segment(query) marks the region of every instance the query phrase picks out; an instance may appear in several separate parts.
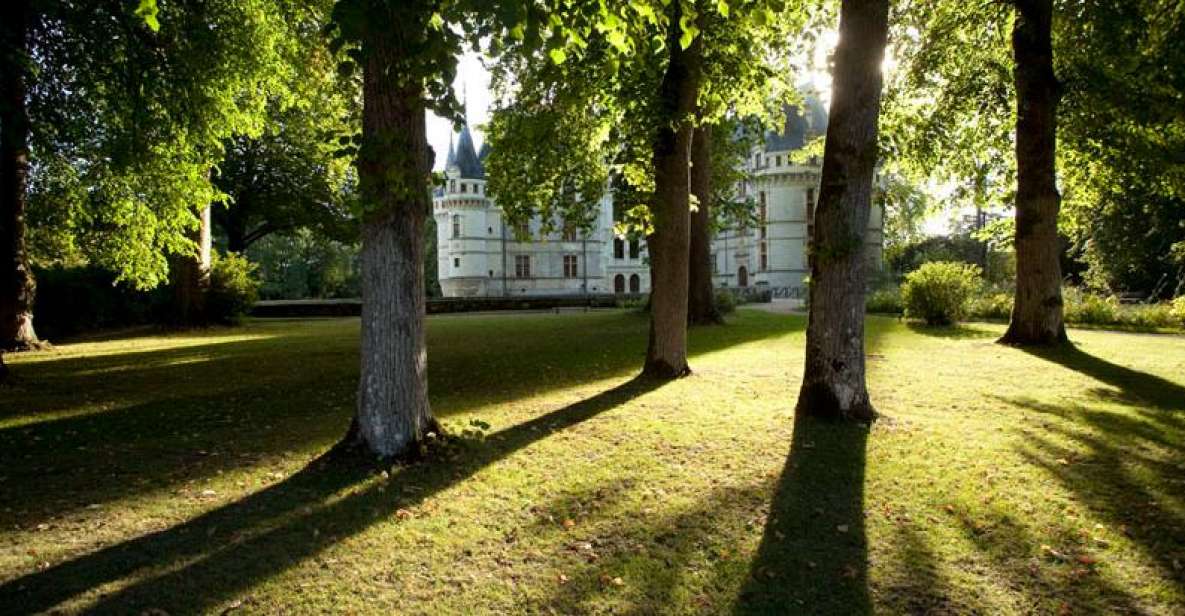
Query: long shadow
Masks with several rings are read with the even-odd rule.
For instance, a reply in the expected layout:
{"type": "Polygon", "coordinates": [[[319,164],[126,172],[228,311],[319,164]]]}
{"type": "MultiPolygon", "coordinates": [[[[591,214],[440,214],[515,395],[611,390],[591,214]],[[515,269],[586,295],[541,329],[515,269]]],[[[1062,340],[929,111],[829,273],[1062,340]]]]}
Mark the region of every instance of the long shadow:
{"type": "Polygon", "coordinates": [[[457,461],[437,461],[411,466],[397,472],[389,482],[370,478],[366,465],[353,456],[337,452],[326,454],[286,480],[242,500],[210,512],[175,527],[121,543],[0,585],[0,604],[19,613],[44,611],[112,582],[124,586],[103,596],[87,610],[96,613],[135,613],[147,607],[172,613],[202,612],[211,609],[241,591],[315,555],[344,538],[360,533],[372,524],[474,475],[481,469],[557,431],[564,430],[659,387],[659,382],[636,378],[590,398],[496,433],[484,442],[470,445],[457,461]],[[332,497],[352,489],[338,499],[332,497]]]}
{"type": "MultiPolygon", "coordinates": [[[[10,421],[0,432],[0,526],[36,526],[88,506],[116,502],[137,494],[168,491],[188,481],[199,481],[289,452],[325,447],[343,434],[352,412],[357,380],[356,320],[321,320],[282,324],[254,324],[242,331],[260,338],[211,342],[186,341],[187,346],[93,356],[44,359],[19,365],[21,384],[0,394],[0,422],[10,421]]],[[[618,313],[578,315],[457,319],[433,321],[429,331],[429,388],[435,410],[442,417],[596,380],[625,377],[639,367],[645,347],[646,320],[618,313]]],[[[749,314],[740,324],[695,333],[689,343],[692,357],[739,344],[801,330],[803,319],[749,314]]]]}
{"type": "Polygon", "coordinates": [[[1098,516],[1105,520],[1108,528],[1120,530],[1156,567],[1163,578],[1185,586],[1185,570],[1181,569],[1180,555],[1185,553],[1185,517],[1180,513],[1185,506],[1185,497],[1173,485],[1180,476],[1180,469],[1185,463],[1185,432],[1180,425],[1150,424],[1136,420],[1124,421],[1119,413],[1056,406],[1025,399],[1011,399],[1010,403],[1028,410],[1062,418],[1043,425],[1040,433],[1028,433],[1018,452],[1031,464],[1042,469],[1098,516]]]}
{"type": "Polygon", "coordinates": [[[785,614],[789,613],[866,614],[872,611],[867,582],[868,555],[864,513],[864,476],[868,428],[862,425],[823,421],[796,414],[790,451],[774,495],[764,533],[748,579],[739,597],[735,614],[785,614]]]}
{"type": "Polygon", "coordinates": [[[1185,387],[1169,380],[1116,364],[1087,353],[1076,346],[1066,345],[1053,348],[1023,348],[1024,351],[1034,356],[1060,365],[1110,385],[1120,390],[1122,394],[1133,402],[1147,404],[1163,410],[1185,410],[1185,387]]]}

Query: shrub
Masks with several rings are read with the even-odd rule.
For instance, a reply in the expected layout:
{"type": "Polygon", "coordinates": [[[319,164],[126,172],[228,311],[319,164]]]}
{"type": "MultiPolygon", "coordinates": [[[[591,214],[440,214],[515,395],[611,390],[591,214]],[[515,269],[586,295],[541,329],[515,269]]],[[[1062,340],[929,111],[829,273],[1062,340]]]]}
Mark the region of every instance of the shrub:
{"type": "Polygon", "coordinates": [[[1140,304],[1122,309],[1119,314],[1122,323],[1137,329],[1163,329],[1172,328],[1178,326],[1178,320],[1173,316],[1171,303],[1162,303],[1140,304]]]}
{"type": "Polygon", "coordinates": [[[1011,294],[999,292],[980,294],[973,299],[969,307],[968,316],[972,318],[994,320],[1006,320],[1010,318],[1014,299],[1011,294]]]}
{"type": "Polygon", "coordinates": [[[900,314],[904,312],[904,306],[902,300],[900,287],[894,286],[887,286],[876,290],[866,297],[866,312],[872,313],[891,314],[900,314]]]}
{"type": "Polygon", "coordinates": [[[232,253],[221,255],[215,255],[211,267],[210,284],[206,302],[207,317],[212,322],[227,324],[237,324],[242,321],[258,298],[259,283],[254,274],[256,266],[242,256],[232,253]]]}
{"type": "Polygon", "coordinates": [[[1172,300],[1170,313],[1177,322],[1179,326],[1185,327],[1185,294],[1172,300]]]}
{"type": "Polygon", "coordinates": [[[52,340],[69,337],[98,330],[140,325],[152,322],[162,303],[163,292],[139,291],[117,282],[115,274],[93,266],[71,267],[56,266],[35,271],[37,290],[34,311],[34,323],[40,337],[52,340]]]}
{"type": "Polygon", "coordinates": [[[730,314],[736,311],[737,304],[737,300],[731,291],[724,289],[717,289],[714,296],[716,310],[722,315],[730,314]]]}
{"type": "Polygon", "coordinates": [[[1113,325],[1121,322],[1120,315],[1120,305],[1117,299],[1113,297],[1106,297],[1081,291],[1077,289],[1065,289],[1063,294],[1064,304],[1064,318],[1066,322],[1094,325],[1113,325]]]}
{"type": "Polygon", "coordinates": [[[923,265],[906,276],[901,291],[906,317],[924,319],[929,325],[944,325],[953,323],[965,317],[972,297],[983,284],[979,267],[971,264],[951,262],[930,262],[923,265]]]}

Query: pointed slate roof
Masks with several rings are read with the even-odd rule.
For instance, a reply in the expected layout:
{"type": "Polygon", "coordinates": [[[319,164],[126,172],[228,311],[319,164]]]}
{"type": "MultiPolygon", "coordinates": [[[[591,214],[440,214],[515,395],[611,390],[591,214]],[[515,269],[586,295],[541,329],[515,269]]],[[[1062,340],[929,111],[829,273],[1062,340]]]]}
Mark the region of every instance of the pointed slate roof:
{"type": "Polygon", "coordinates": [[[448,169],[456,164],[456,154],[453,141],[453,136],[450,132],[450,138],[448,156],[447,156],[445,168],[448,169]]]}
{"type": "Polygon", "coordinates": [[[808,140],[825,133],[828,120],[827,112],[818,98],[809,94],[803,97],[805,110],[797,106],[784,105],[785,120],[782,129],[777,132],[771,131],[766,134],[764,148],[766,152],[796,150],[803,147],[808,140]]]}
{"type": "Polygon", "coordinates": [[[466,179],[484,179],[484,170],[481,160],[477,154],[469,128],[467,124],[462,127],[458,142],[455,157],[455,163],[460,171],[460,177],[466,179]]]}

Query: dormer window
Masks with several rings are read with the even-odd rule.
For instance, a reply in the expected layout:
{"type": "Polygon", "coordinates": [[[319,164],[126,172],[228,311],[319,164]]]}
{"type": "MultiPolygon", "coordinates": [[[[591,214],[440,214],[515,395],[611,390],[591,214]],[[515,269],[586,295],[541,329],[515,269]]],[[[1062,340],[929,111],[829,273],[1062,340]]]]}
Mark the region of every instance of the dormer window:
{"type": "Polygon", "coordinates": [[[780,155],[776,156],[776,166],[780,167],[782,164],[782,158],[780,155]]]}
{"type": "Polygon", "coordinates": [[[467,184],[465,183],[461,183],[460,188],[461,186],[461,193],[467,193],[467,184]]]}
{"type": "Polygon", "coordinates": [[[457,184],[455,179],[449,181],[449,192],[451,193],[455,193],[457,189],[456,184],[457,184]]]}

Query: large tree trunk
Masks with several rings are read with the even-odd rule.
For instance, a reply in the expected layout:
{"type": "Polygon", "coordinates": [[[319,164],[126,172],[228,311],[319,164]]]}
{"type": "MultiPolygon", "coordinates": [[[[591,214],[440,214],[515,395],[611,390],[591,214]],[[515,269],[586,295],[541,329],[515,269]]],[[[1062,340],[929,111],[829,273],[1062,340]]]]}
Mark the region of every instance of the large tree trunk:
{"type": "Polygon", "coordinates": [[[206,205],[198,214],[200,224],[191,237],[197,246],[197,252],[193,255],[181,256],[173,260],[172,275],[173,297],[173,310],[172,319],[175,324],[187,326],[200,325],[207,323],[206,304],[206,295],[209,287],[212,251],[211,207],[206,205]]]}
{"type": "Polygon", "coordinates": [[[691,215],[688,314],[689,325],[703,325],[720,324],[724,321],[716,307],[712,278],[710,206],[712,189],[711,176],[711,126],[703,125],[695,130],[692,146],[690,180],[691,190],[698,202],[698,207],[691,215]]]}
{"type": "Polygon", "coordinates": [[[35,282],[28,260],[25,239],[25,219],[29,166],[28,144],[30,127],[27,106],[29,35],[32,17],[29,2],[22,0],[7,0],[0,4],[0,349],[14,350],[35,347],[38,343],[33,324],[35,282]]]}
{"type": "Polygon", "coordinates": [[[1015,69],[1014,78],[1017,97],[1017,126],[1016,147],[1018,186],[1016,198],[1015,245],[1017,260],[1016,295],[1009,328],[1000,341],[1007,344],[1028,345],[1047,345],[1065,342],[1067,338],[1064,326],[1057,226],[1060,198],[1056,185],[1055,164],[1057,107],[1059,99],[1059,86],[1054,72],[1051,36],[1052,0],[1013,0],[1017,10],[1012,35],[1015,69]]]}
{"type": "MultiPolygon", "coordinates": [[[[388,66],[398,66],[398,46],[389,39],[402,36],[384,31],[373,35],[364,44],[367,57],[364,66],[363,148],[358,165],[361,188],[369,210],[363,222],[361,263],[362,273],[361,367],[356,414],[350,437],[378,456],[388,458],[409,454],[436,427],[427,396],[425,329],[425,297],[423,262],[425,221],[431,206],[429,190],[432,155],[426,139],[425,108],[421,82],[388,72],[388,66]]],[[[410,24],[390,24],[382,28],[409,28],[410,24]]]]}
{"type": "Polygon", "coordinates": [[[844,0],[841,7],[840,29],[833,70],[833,92],[811,251],[811,282],[804,375],[796,412],[829,418],[870,421],[876,418],[866,387],[864,345],[865,244],[877,156],[877,138],[882,79],[880,67],[887,38],[888,0],[844,0]]]}
{"type": "Polygon", "coordinates": [[[652,145],[652,157],[655,173],[655,191],[651,207],[654,231],[647,239],[651,265],[650,323],[649,342],[643,374],[662,379],[678,378],[691,372],[686,358],[690,234],[689,168],[693,129],[693,114],[697,101],[701,69],[701,35],[686,50],[680,47],[680,3],[673,1],[667,39],[669,62],[660,86],[658,127],[652,145]]]}

